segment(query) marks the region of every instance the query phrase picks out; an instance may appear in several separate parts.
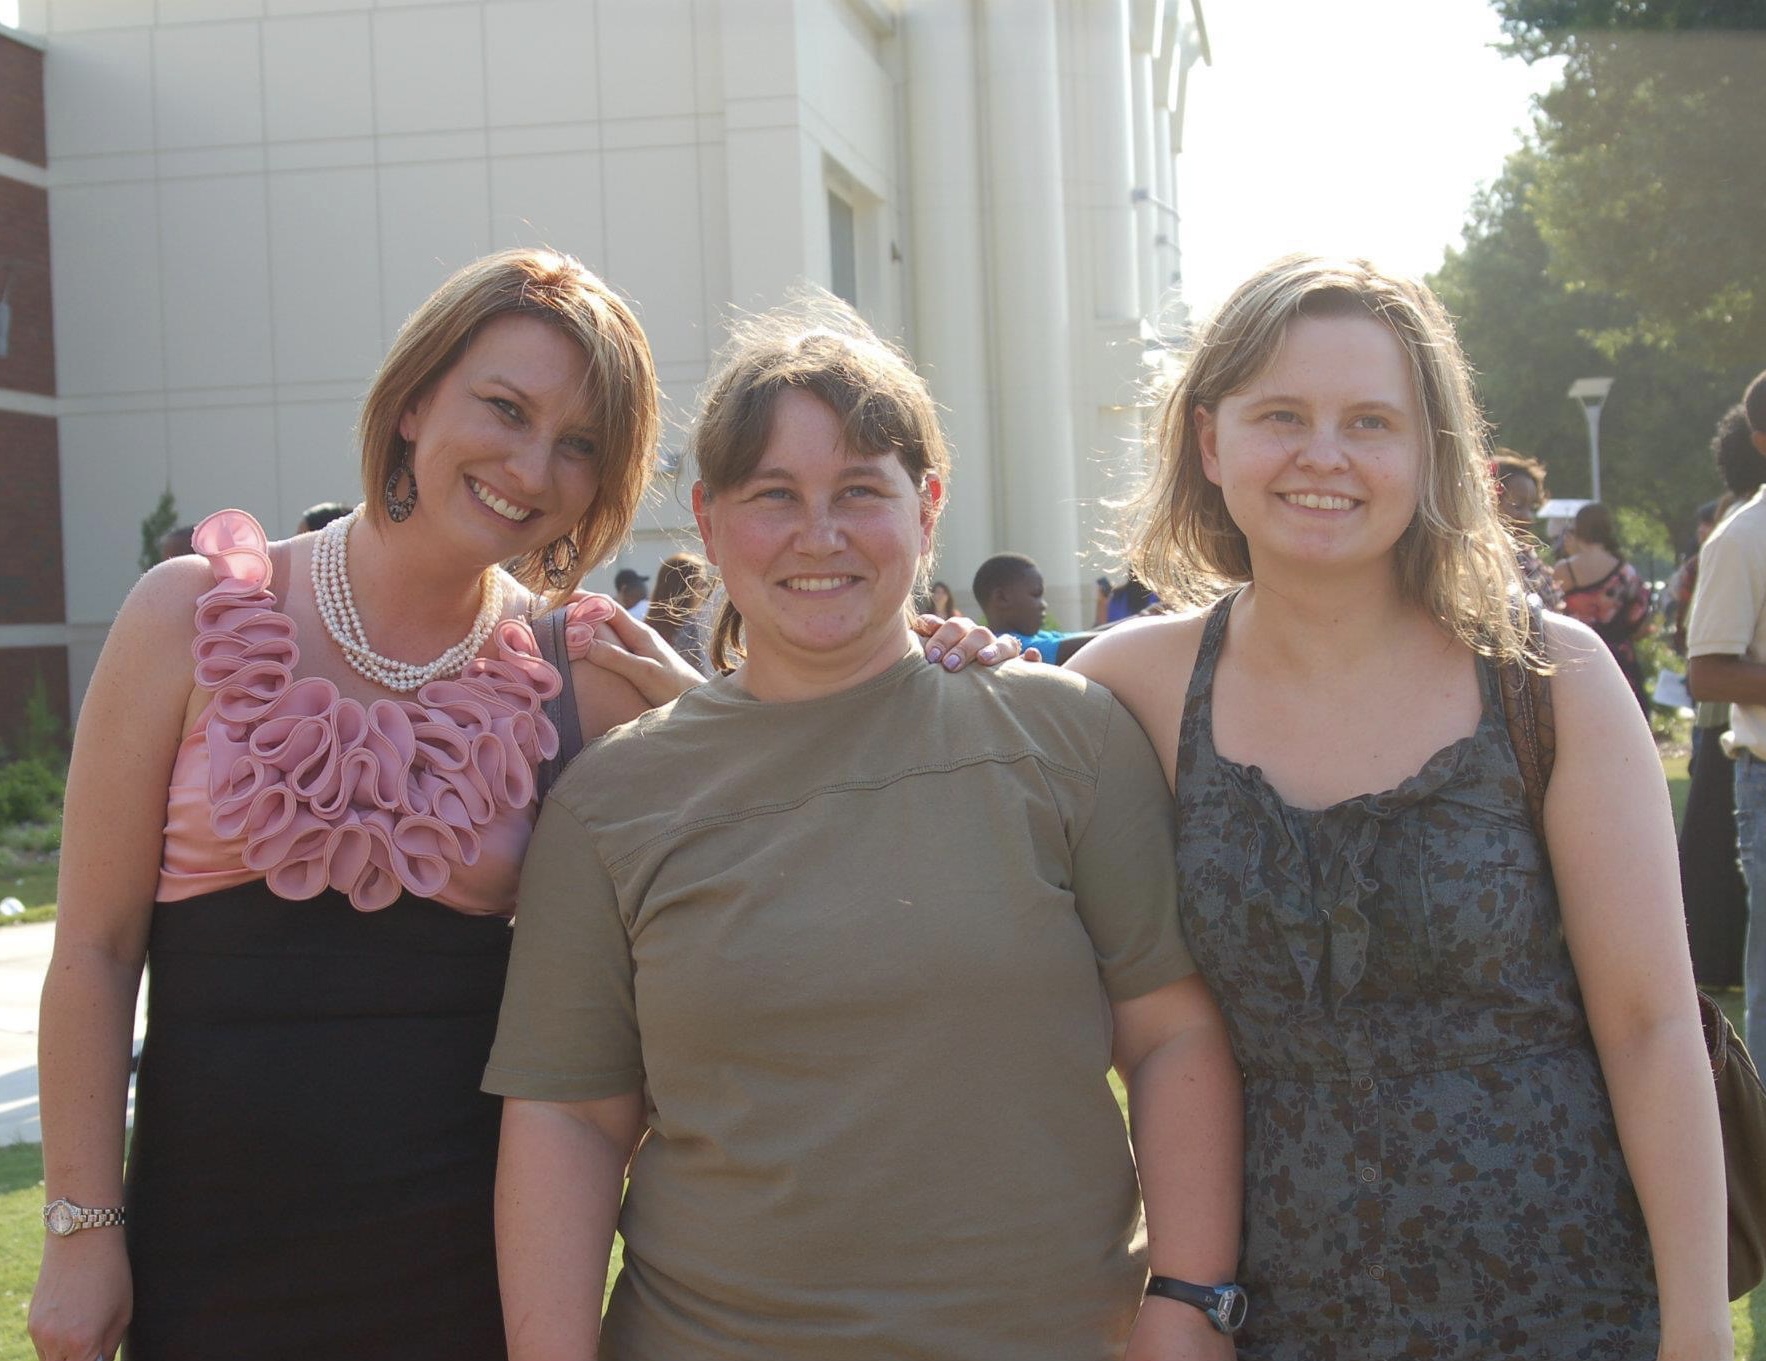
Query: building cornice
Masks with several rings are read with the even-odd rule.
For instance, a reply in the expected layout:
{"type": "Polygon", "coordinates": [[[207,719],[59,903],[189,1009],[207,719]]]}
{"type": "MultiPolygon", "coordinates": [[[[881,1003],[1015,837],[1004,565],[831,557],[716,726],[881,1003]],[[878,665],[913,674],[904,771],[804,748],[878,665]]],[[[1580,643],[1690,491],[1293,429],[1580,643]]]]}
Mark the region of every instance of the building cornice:
{"type": "Polygon", "coordinates": [[[57,399],[52,396],[9,389],[0,388],[0,411],[52,418],[59,414],[57,399]]]}
{"type": "Polygon", "coordinates": [[[48,189],[48,172],[46,168],[12,156],[0,154],[0,178],[8,179],[41,189],[48,189]]]}

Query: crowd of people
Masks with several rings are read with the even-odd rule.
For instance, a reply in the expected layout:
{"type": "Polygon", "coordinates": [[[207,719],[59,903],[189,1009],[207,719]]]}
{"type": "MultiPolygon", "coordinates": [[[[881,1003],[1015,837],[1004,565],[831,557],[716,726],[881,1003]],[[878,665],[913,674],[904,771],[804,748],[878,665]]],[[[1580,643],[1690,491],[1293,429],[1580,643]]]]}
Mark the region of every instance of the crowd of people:
{"type": "MultiPolygon", "coordinates": [[[[306,1357],[1010,1361],[1730,1356],[1722,1148],[1678,890],[1673,824],[1648,725],[1608,622],[1626,567],[1606,521],[1579,518],[1552,573],[1517,530],[1544,470],[1494,465],[1452,324],[1428,289],[1360,262],[1289,256],[1247,279],[1200,330],[1150,429],[1151,479],[1129,515],[1133,576],[1076,636],[1047,630],[1037,563],[1008,553],[975,573],[976,626],[928,572],[953,470],[930,392],[908,358],[832,297],[809,298],[736,325],[692,426],[699,552],[617,581],[621,604],[576,588],[625,538],[654,467],[659,397],[647,342],[626,302],[572,258],[527,249],[488,257],[448,280],[402,329],[364,402],[361,506],[281,542],[241,511],[219,511],[135,588],[110,634],[80,717],[68,787],[59,924],[41,1025],[47,1242],[30,1327],[43,1361],[306,1357]],[[1556,758],[1537,822],[1502,687],[1528,674],[1554,698],[1556,758]],[[125,1173],[130,1020],[145,961],[149,1018],[125,1173]],[[624,1262],[602,1308],[615,1231],[624,1262]]],[[[1687,636],[1695,693],[1766,711],[1752,629],[1713,584],[1747,569],[1766,588],[1766,527],[1756,496],[1706,541],[1687,636]]],[[[1765,778],[1740,759],[1738,821],[1766,814],[1765,778]]]]}

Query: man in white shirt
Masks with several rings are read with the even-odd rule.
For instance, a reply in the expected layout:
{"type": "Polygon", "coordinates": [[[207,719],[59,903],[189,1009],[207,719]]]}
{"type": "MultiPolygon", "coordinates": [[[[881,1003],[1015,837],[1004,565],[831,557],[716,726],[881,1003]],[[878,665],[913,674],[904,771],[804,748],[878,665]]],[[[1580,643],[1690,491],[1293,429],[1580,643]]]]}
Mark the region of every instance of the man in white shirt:
{"type": "MultiPolygon", "coordinates": [[[[1688,685],[1696,700],[1731,703],[1731,749],[1735,760],[1735,809],[1739,861],[1748,886],[1749,920],[1743,970],[1746,999],[1745,1041],[1753,1053],[1766,1053],[1766,487],[1732,511],[1704,543],[1687,633],[1688,685]]],[[[1743,400],[1755,446],[1766,455],[1766,375],[1763,371],[1749,386],[1743,400]]]]}
{"type": "Polygon", "coordinates": [[[642,620],[646,616],[649,602],[648,598],[649,578],[630,568],[623,568],[618,571],[614,579],[615,595],[618,601],[634,619],[642,620]]]}

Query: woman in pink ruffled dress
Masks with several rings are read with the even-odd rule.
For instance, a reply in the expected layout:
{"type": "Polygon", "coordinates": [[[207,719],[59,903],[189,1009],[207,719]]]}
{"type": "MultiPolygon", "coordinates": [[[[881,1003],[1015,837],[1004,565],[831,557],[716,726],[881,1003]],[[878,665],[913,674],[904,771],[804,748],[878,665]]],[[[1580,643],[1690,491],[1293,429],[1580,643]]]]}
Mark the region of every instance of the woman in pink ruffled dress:
{"type": "MultiPolygon", "coordinates": [[[[500,1006],[518,872],[535,814],[535,768],[558,752],[559,736],[543,707],[562,687],[527,621],[548,605],[562,605],[581,732],[594,737],[701,678],[605,598],[573,593],[581,574],[626,536],[652,465],[659,427],[657,386],[647,341],[627,305],[573,258],[516,250],[479,261],[450,279],[406,324],[370,390],[361,419],[365,506],[318,532],[271,544],[249,514],[223,510],[197,526],[194,552],[145,575],[117,617],[83,705],[69,778],[56,947],[44,993],[40,1056],[48,1236],[30,1329],[45,1361],[112,1358],[126,1335],[130,1361],[292,1357],[366,1361],[483,1361],[504,1355],[490,1214],[499,1102],[477,1090],[500,1006]],[[123,1139],[132,1016],[144,959],[150,960],[149,1013],[125,1189],[123,1139]]],[[[958,620],[933,640],[967,659],[992,641],[958,620]]]]}

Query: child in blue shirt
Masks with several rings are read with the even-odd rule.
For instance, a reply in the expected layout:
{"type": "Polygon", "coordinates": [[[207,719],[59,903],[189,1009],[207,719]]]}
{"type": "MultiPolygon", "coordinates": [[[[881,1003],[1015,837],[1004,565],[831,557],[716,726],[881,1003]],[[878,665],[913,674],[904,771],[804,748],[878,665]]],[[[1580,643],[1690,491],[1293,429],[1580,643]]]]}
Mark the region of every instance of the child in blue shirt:
{"type": "Polygon", "coordinates": [[[1002,553],[987,559],[977,571],[972,584],[973,597],[995,635],[1016,637],[1025,649],[1038,648],[1044,661],[1054,663],[1058,646],[1069,634],[1044,628],[1045,610],[1043,577],[1035,561],[1024,554],[1002,553]]]}

